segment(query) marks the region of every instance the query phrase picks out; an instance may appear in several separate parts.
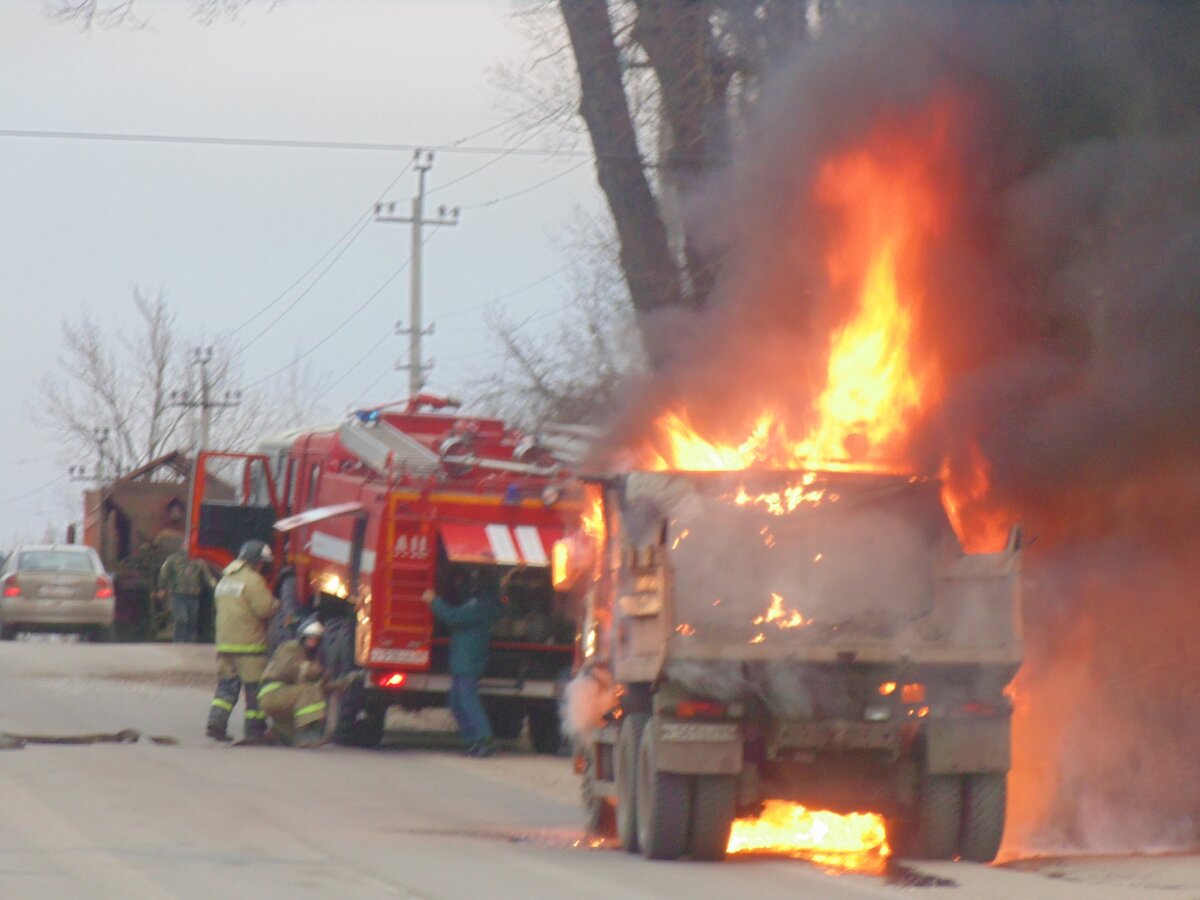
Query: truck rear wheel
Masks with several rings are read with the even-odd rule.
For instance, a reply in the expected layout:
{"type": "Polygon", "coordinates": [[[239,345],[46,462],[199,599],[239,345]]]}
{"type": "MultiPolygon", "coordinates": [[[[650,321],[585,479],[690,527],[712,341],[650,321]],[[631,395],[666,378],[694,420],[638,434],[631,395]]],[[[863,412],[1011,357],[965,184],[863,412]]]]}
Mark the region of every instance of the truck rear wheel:
{"type": "Polygon", "coordinates": [[[657,768],[656,734],[652,731],[643,735],[638,756],[636,800],[638,841],[642,851],[650,859],[673,860],[683,855],[687,847],[691,808],[690,777],[681,774],[661,771],[657,768]]]}
{"type": "Polygon", "coordinates": [[[909,854],[915,858],[934,860],[949,860],[958,855],[958,842],[962,813],[962,782],[958,776],[924,774],[915,819],[915,828],[909,854]]]}
{"type": "Polygon", "coordinates": [[[736,814],[737,790],[737,778],[733,776],[710,776],[695,776],[691,804],[691,839],[690,854],[695,860],[716,861],[724,859],[727,850],[732,824],[736,814]]]}
{"type": "Polygon", "coordinates": [[[614,807],[608,798],[597,793],[595,785],[596,763],[596,753],[594,744],[583,751],[583,769],[581,783],[581,796],[584,808],[584,826],[587,836],[595,838],[610,838],[616,835],[616,819],[614,807]]]}
{"type": "Polygon", "coordinates": [[[528,715],[530,738],[535,751],[541,754],[557,754],[562,746],[562,738],[560,718],[556,703],[539,703],[531,706],[528,715]]]}
{"type": "Polygon", "coordinates": [[[998,852],[1003,834],[1006,808],[1006,773],[980,773],[966,776],[963,780],[963,800],[960,856],[966,860],[987,863],[993,861],[998,852]]]}
{"type": "Polygon", "coordinates": [[[368,703],[359,720],[354,723],[352,730],[352,742],[357,746],[367,748],[378,748],[382,743],[384,737],[387,707],[368,703]]]}
{"type": "Polygon", "coordinates": [[[636,853],[639,849],[637,826],[637,768],[640,745],[648,718],[647,713],[635,712],[626,712],[622,719],[617,744],[616,778],[617,794],[616,822],[618,836],[627,852],[636,853]]]}

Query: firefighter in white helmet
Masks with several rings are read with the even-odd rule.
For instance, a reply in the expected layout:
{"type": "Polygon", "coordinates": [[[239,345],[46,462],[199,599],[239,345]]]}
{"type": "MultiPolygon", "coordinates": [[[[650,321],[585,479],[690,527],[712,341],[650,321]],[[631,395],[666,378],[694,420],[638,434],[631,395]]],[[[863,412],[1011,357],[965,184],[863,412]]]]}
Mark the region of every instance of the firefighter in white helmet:
{"type": "Polygon", "coordinates": [[[320,660],[320,644],[326,629],[314,618],[301,625],[296,639],[284,642],[274,652],[263,675],[263,682],[258,692],[259,704],[270,720],[270,735],[282,743],[301,747],[318,745],[324,741],[328,685],[325,668],[320,660]]]}
{"type": "Polygon", "coordinates": [[[244,732],[246,743],[262,743],[266,729],[265,716],[257,705],[257,693],[267,658],[267,624],[278,609],[280,601],[273,596],[264,578],[273,561],[270,547],[261,540],[249,540],[242,545],[237,558],[226,567],[214,591],[216,611],[216,647],[218,655],[218,686],[210,708],[207,726],[207,735],[218,740],[229,740],[227,724],[244,685],[246,697],[244,732]]]}

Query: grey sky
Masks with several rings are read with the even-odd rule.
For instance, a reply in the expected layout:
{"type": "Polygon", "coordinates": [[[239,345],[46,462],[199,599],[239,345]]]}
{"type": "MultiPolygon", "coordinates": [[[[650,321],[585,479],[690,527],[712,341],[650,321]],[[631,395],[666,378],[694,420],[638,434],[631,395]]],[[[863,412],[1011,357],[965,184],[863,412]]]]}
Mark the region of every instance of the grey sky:
{"type": "MultiPolygon", "coordinates": [[[[131,287],[164,288],[185,335],[198,341],[241,325],[308,269],[359,218],[411,159],[410,153],[54,140],[0,136],[0,332],[5,336],[0,401],[6,436],[0,455],[0,547],[78,515],[77,485],[59,479],[68,463],[51,435],[33,428],[27,414],[42,375],[56,364],[62,322],[87,310],[104,323],[118,323],[132,313],[131,287]]],[[[513,108],[487,75],[497,63],[526,61],[532,55],[506,0],[304,0],[252,6],[237,22],[203,27],[187,16],[188,0],[138,0],[149,29],[84,32],[47,20],[40,0],[0,1],[0,129],[42,130],[445,145],[507,119],[513,108]]],[[[437,358],[430,389],[453,393],[491,362],[478,309],[500,295],[517,316],[553,309],[562,300],[564,255],[557,234],[575,206],[600,207],[592,166],[584,157],[508,155],[441,191],[437,188],[494,160],[496,156],[441,152],[429,177],[430,203],[464,206],[461,223],[434,236],[425,252],[426,319],[438,324],[425,352],[437,358]],[[564,173],[547,186],[494,205],[470,209],[564,173]]],[[[264,379],[346,320],[408,257],[408,227],[370,223],[318,285],[245,353],[246,382],[264,379]]],[[[399,335],[378,343],[408,312],[408,276],[405,272],[312,357],[327,386],[358,362],[320,401],[331,412],[405,395],[405,376],[390,367],[406,353],[399,335]]],[[[244,340],[256,335],[290,300],[291,295],[238,334],[244,340]]],[[[410,171],[388,195],[407,208],[416,180],[410,171]]],[[[494,147],[518,142],[503,127],[469,142],[494,147]]],[[[523,147],[546,146],[538,136],[523,147]]]]}

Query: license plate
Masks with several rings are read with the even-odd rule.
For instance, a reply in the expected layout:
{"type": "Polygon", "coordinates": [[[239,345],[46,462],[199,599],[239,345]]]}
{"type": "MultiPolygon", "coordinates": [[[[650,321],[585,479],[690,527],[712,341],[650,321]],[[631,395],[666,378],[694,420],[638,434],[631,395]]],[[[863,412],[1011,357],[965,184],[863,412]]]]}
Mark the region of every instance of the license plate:
{"type": "Polygon", "coordinates": [[[704,723],[662,722],[660,734],[663,741],[710,742],[726,742],[738,740],[739,735],[738,725],[734,723],[704,723]]]}
{"type": "Polygon", "coordinates": [[[75,587],[67,585],[43,585],[39,590],[39,596],[50,598],[66,598],[75,596],[78,592],[75,587]]]}
{"type": "Polygon", "coordinates": [[[428,663],[429,651],[425,649],[404,649],[372,648],[369,657],[370,662],[377,663],[411,665],[424,665],[428,663]]]}

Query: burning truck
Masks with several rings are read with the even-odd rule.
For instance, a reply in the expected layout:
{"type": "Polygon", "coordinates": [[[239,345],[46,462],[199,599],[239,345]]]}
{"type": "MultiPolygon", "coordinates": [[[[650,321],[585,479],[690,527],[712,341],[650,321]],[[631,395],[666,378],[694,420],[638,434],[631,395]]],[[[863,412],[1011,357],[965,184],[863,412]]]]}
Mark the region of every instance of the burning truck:
{"type": "Polygon", "coordinates": [[[1018,597],[1020,530],[997,553],[965,554],[945,513],[938,479],[871,473],[771,471],[720,472],[634,471],[590,480],[591,509],[581,537],[560,553],[558,580],[575,582],[580,620],[575,693],[592,692],[594,720],[575,723],[588,827],[595,836],[617,834],[625,847],[658,859],[725,857],[735,819],[757,816],[768,801],[796,801],[838,814],[871,808],[884,818],[891,848],[902,856],[992,861],[998,850],[1004,827],[1006,776],[1010,763],[1010,703],[1004,692],[1021,662],[1018,597]]]}

